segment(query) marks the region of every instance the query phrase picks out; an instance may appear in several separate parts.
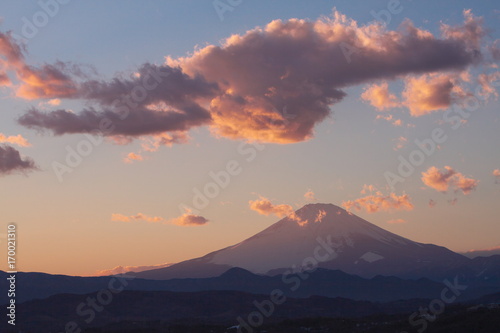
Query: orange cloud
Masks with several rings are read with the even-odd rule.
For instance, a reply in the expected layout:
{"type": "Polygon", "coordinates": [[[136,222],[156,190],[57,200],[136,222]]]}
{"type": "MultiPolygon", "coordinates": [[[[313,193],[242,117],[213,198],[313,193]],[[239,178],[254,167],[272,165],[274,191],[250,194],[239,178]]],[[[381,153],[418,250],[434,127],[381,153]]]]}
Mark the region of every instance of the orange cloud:
{"type": "Polygon", "coordinates": [[[204,217],[199,215],[194,215],[189,211],[176,218],[169,220],[169,224],[170,223],[181,226],[199,226],[207,224],[210,221],[204,217]]]}
{"type": "Polygon", "coordinates": [[[361,97],[364,100],[368,102],[378,110],[382,110],[392,108],[399,107],[401,104],[398,99],[395,95],[390,93],[388,89],[388,83],[385,81],[378,85],[373,84],[366,88],[361,97]]]}
{"type": "Polygon", "coordinates": [[[165,264],[161,264],[146,266],[117,266],[111,269],[101,270],[96,272],[93,276],[108,276],[120,274],[123,274],[131,272],[140,272],[148,270],[157,269],[171,266],[174,263],[163,263],[165,264]]]}
{"type": "Polygon", "coordinates": [[[466,177],[449,166],[445,166],[444,170],[440,170],[434,166],[429,168],[426,172],[422,172],[422,180],[425,185],[434,189],[441,192],[446,192],[449,188],[456,191],[460,190],[466,195],[475,190],[479,182],[480,181],[469,178],[466,177]]]}
{"type": "Polygon", "coordinates": [[[1,133],[0,134],[0,143],[8,143],[17,145],[23,147],[27,147],[31,146],[31,145],[26,138],[25,138],[21,135],[20,134],[16,136],[7,136],[1,133]]]}
{"type": "Polygon", "coordinates": [[[317,200],[316,199],[314,192],[310,189],[304,194],[304,199],[305,197],[306,201],[312,202],[317,200]]]}
{"type": "Polygon", "coordinates": [[[465,94],[458,84],[460,75],[454,74],[425,74],[419,77],[409,77],[405,79],[405,89],[403,93],[404,103],[409,109],[412,116],[417,117],[436,111],[448,108],[453,102],[462,98],[465,94]]]}
{"type": "Polygon", "coordinates": [[[270,200],[264,197],[260,196],[259,200],[249,201],[250,210],[251,209],[263,215],[267,216],[273,214],[280,217],[288,216],[294,214],[294,210],[292,206],[285,204],[276,205],[272,204],[270,200]]]}
{"type": "Polygon", "coordinates": [[[308,221],[302,221],[298,215],[297,216],[292,206],[285,204],[276,205],[272,204],[270,200],[264,197],[260,196],[258,200],[249,201],[249,208],[257,212],[262,215],[266,215],[267,216],[272,214],[278,217],[283,217],[285,216],[290,219],[295,221],[302,226],[308,223],[308,221]]]}
{"type": "Polygon", "coordinates": [[[126,154],[128,155],[124,158],[124,162],[127,163],[132,163],[134,161],[142,161],[144,159],[142,155],[131,152],[132,153],[126,154]]]}
{"type": "MultiPolygon", "coordinates": [[[[15,42],[10,34],[0,33],[0,55],[5,59],[0,62],[4,70],[9,70],[15,73],[19,83],[16,87],[16,96],[27,99],[63,97],[74,97],[77,92],[77,85],[67,73],[70,71],[65,64],[59,62],[54,65],[44,64],[39,68],[27,65],[25,61],[22,48],[15,42]]],[[[2,79],[4,86],[7,83],[5,75],[2,79]]]]}
{"type": "Polygon", "coordinates": [[[412,210],[414,207],[411,201],[409,196],[405,194],[399,196],[394,193],[390,193],[389,195],[384,195],[380,192],[378,190],[375,194],[371,194],[361,198],[354,200],[345,201],[341,204],[348,212],[354,208],[360,210],[364,208],[368,213],[373,213],[381,211],[400,210],[412,210]]]}

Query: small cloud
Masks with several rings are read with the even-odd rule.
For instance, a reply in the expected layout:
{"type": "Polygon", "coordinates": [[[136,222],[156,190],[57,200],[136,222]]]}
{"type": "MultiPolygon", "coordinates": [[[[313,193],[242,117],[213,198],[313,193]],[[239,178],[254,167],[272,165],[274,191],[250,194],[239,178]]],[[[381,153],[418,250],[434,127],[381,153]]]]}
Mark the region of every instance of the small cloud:
{"type": "Polygon", "coordinates": [[[38,168],[33,160],[27,157],[23,158],[18,150],[10,146],[6,145],[0,145],[0,176],[9,174],[17,172],[24,173],[31,171],[37,170],[38,168]]]}
{"type": "Polygon", "coordinates": [[[127,163],[133,163],[133,161],[142,161],[144,159],[142,155],[131,152],[132,153],[126,154],[128,155],[124,158],[124,162],[127,163]]]}
{"type": "Polygon", "coordinates": [[[31,146],[31,145],[26,138],[25,138],[21,135],[20,134],[16,136],[7,136],[1,133],[0,134],[0,143],[8,143],[17,145],[23,147],[27,147],[31,146]]]}
{"type": "Polygon", "coordinates": [[[403,219],[394,219],[387,221],[387,223],[392,224],[398,224],[407,223],[407,221],[403,219]]]}
{"type": "Polygon", "coordinates": [[[385,81],[378,85],[374,84],[370,85],[362,94],[361,97],[363,100],[368,102],[377,109],[381,110],[399,107],[401,104],[398,99],[395,95],[390,93],[388,89],[388,83],[385,81]]]}
{"type": "Polygon", "coordinates": [[[493,175],[495,178],[495,182],[496,184],[500,184],[500,169],[495,169],[492,174],[493,174],[493,175]]]}
{"type": "Polygon", "coordinates": [[[48,104],[52,106],[59,106],[61,104],[61,100],[56,98],[57,99],[52,99],[47,102],[47,104],[48,104]]]}
{"type": "Polygon", "coordinates": [[[278,217],[287,217],[298,222],[301,226],[308,221],[302,221],[296,214],[292,206],[285,204],[280,204],[278,205],[272,204],[270,200],[264,197],[259,196],[259,200],[249,201],[249,208],[257,212],[262,215],[266,215],[267,216],[272,214],[278,217]]]}
{"type": "Polygon", "coordinates": [[[422,178],[421,178],[425,185],[438,191],[445,193],[449,189],[456,191],[460,190],[466,195],[475,190],[479,182],[480,181],[469,178],[466,177],[449,166],[445,166],[444,170],[440,170],[434,166],[429,168],[426,172],[422,172],[422,178]]]}
{"type": "Polygon", "coordinates": [[[310,189],[304,194],[304,198],[309,202],[313,202],[317,200],[316,199],[314,192],[310,189]]]}
{"type": "Polygon", "coordinates": [[[437,202],[431,199],[430,199],[428,204],[430,208],[432,208],[436,206],[437,204],[437,202]]]}
{"type": "Polygon", "coordinates": [[[202,216],[192,214],[191,211],[187,210],[184,214],[176,218],[170,220],[167,222],[180,226],[199,226],[207,224],[209,220],[202,216]]]}
{"type": "Polygon", "coordinates": [[[448,200],[448,203],[453,206],[456,205],[457,201],[458,203],[458,198],[456,198],[448,200]]]}
{"type": "Polygon", "coordinates": [[[389,195],[383,195],[379,190],[373,194],[370,194],[364,197],[359,198],[355,200],[344,201],[342,205],[348,212],[353,208],[360,210],[364,208],[366,212],[373,213],[381,211],[400,210],[412,210],[414,207],[411,201],[409,196],[405,194],[399,196],[394,193],[390,193],[389,195]]]}
{"type": "Polygon", "coordinates": [[[402,149],[407,143],[408,141],[408,139],[402,136],[397,139],[396,140],[396,144],[393,149],[397,151],[398,150],[402,149]]]}

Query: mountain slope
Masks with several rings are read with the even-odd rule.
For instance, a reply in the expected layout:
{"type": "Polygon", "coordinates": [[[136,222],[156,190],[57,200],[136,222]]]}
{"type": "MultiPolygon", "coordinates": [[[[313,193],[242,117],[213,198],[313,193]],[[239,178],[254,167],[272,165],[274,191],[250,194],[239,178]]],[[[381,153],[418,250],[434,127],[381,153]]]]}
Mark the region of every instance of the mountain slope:
{"type": "Polygon", "coordinates": [[[290,269],[302,269],[316,264],[321,268],[336,269],[369,278],[378,275],[411,277],[415,278],[427,276],[425,272],[430,272],[431,277],[437,274],[465,264],[471,260],[440,246],[415,242],[387,231],[343,209],[331,204],[309,204],[296,211],[296,217],[286,217],[261,232],[235,245],[208,254],[202,257],[186,261],[164,268],[137,273],[138,278],[161,279],[215,276],[232,267],[241,267],[254,273],[271,275],[285,272],[290,269]]]}

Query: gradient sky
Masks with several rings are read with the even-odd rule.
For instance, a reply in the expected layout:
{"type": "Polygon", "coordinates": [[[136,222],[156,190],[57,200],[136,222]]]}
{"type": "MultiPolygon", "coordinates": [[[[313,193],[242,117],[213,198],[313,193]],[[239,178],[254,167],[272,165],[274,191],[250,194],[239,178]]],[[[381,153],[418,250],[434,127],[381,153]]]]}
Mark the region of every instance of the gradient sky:
{"type": "Polygon", "coordinates": [[[1,2],[0,89],[1,229],[4,234],[10,221],[18,224],[18,270],[87,276],[117,266],[136,266],[180,262],[237,243],[279,220],[278,215],[311,202],[326,202],[349,208],[352,212],[385,229],[419,242],[439,244],[455,251],[499,247],[498,203],[500,196],[500,103],[498,99],[500,48],[500,9],[496,1],[438,1],[433,3],[401,0],[385,28],[382,23],[393,1],[279,1],[246,1],[218,14],[212,1],[70,1],[60,5],[35,34],[27,35],[25,25],[44,18],[43,9],[38,3],[1,2]],[[85,108],[110,109],[109,101],[119,97],[137,85],[143,63],[173,71],[155,103],[138,108],[135,120],[120,127],[121,137],[109,136],[59,180],[53,162],[65,163],[68,146],[76,149],[93,123],[85,117],[74,119],[85,108]],[[387,172],[398,174],[399,156],[407,160],[419,150],[414,140],[427,140],[437,128],[447,138],[402,182],[387,184],[387,172]],[[210,174],[226,170],[228,163],[237,163],[240,171],[203,209],[193,202],[194,193],[213,181],[210,174]],[[185,118],[142,124],[139,120],[148,111],[159,117],[168,114],[185,118]],[[151,130],[152,125],[175,126],[175,130],[151,130]],[[447,117],[460,115],[460,123],[450,123],[447,117]],[[63,110],[65,119],[53,117],[55,110],[63,110]]]}

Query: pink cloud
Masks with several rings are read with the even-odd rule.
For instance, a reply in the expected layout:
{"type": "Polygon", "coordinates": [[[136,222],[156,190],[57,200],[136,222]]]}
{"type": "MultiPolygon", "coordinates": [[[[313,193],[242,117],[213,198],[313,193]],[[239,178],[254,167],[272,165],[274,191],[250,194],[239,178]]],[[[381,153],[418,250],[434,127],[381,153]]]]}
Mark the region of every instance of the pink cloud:
{"type": "Polygon", "coordinates": [[[390,193],[389,195],[383,195],[379,190],[373,194],[368,195],[354,200],[345,201],[341,204],[346,210],[350,211],[354,208],[360,210],[364,208],[366,212],[371,213],[375,213],[380,211],[403,210],[412,210],[414,207],[409,196],[405,194],[399,196],[394,193],[390,193]]]}
{"type": "Polygon", "coordinates": [[[131,152],[132,153],[128,153],[126,157],[124,158],[124,162],[127,163],[132,163],[134,161],[140,161],[144,160],[143,156],[142,155],[131,152]]]}
{"type": "Polygon", "coordinates": [[[384,81],[380,84],[372,84],[365,90],[361,96],[362,99],[368,102],[378,110],[382,110],[402,106],[398,99],[395,95],[390,93],[388,89],[388,83],[384,81]]]}
{"type": "MultiPolygon", "coordinates": [[[[102,135],[138,138],[166,133],[170,135],[186,132],[195,127],[208,125],[213,135],[227,138],[279,143],[290,143],[308,140],[314,136],[314,128],[331,114],[331,107],[346,96],[345,89],[360,84],[391,80],[413,75],[437,75],[444,72],[459,72],[482,61],[481,44],[484,33],[481,20],[466,10],[464,24],[457,26],[442,26],[443,36],[437,36],[416,27],[408,20],[396,30],[392,31],[377,23],[362,25],[334,10],[332,17],[311,21],[296,19],[273,21],[264,26],[231,36],[221,45],[210,45],[196,50],[192,55],[176,59],[168,58],[167,63],[161,66],[146,64],[134,71],[135,75],[129,79],[115,78],[108,81],[88,80],[76,84],[71,75],[71,69],[61,64],[30,67],[25,64],[21,50],[8,35],[3,35],[4,46],[0,48],[21,82],[17,95],[27,98],[83,98],[93,106],[76,113],[63,109],[45,113],[33,108],[19,118],[19,123],[29,128],[50,130],[57,135],[68,133],[90,133],[99,129],[100,120],[107,117],[114,125],[113,131],[102,135]],[[127,108],[113,102],[129,95],[134,87],[154,82],[151,73],[161,73],[161,81],[156,88],[148,91],[146,98],[127,108]]],[[[432,76],[423,81],[409,81],[408,91],[416,91],[417,87],[431,86],[432,90],[411,101],[413,115],[420,115],[448,105],[449,84],[432,76]]],[[[364,96],[378,107],[393,106],[396,101],[382,83],[372,87],[364,96]]],[[[184,143],[184,140],[172,140],[171,143],[184,143]]],[[[401,125],[395,120],[393,125],[401,125]]]]}
{"type": "Polygon", "coordinates": [[[441,192],[445,192],[449,189],[456,191],[460,190],[466,195],[475,190],[479,182],[480,181],[469,178],[466,177],[449,166],[445,166],[444,170],[440,170],[434,166],[429,168],[426,172],[422,172],[422,180],[425,185],[436,190],[441,192]]]}

